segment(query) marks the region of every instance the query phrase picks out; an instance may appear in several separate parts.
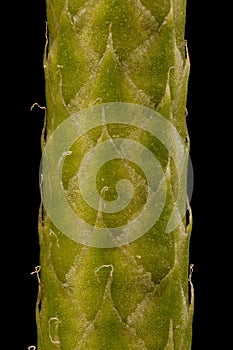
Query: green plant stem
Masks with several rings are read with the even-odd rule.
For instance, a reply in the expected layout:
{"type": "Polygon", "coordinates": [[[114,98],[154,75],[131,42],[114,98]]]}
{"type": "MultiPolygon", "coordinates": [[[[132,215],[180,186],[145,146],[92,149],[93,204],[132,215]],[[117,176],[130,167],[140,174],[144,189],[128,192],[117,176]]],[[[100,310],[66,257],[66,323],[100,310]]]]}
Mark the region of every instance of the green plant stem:
{"type": "MultiPolygon", "coordinates": [[[[45,210],[41,207],[39,224],[41,280],[41,289],[37,314],[38,336],[38,350],[146,350],[191,350],[193,305],[192,284],[190,299],[189,258],[189,244],[191,229],[191,210],[189,209],[189,223],[184,219],[169,235],[164,232],[174,203],[173,195],[176,190],[177,180],[175,169],[168,154],[160,151],[160,160],[166,173],[169,190],[166,207],[158,221],[146,234],[129,244],[114,248],[97,248],[85,246],[70,239],[58,230],[48,217],[45,210]]],[[[46,123],[43,135],[42,150],[45,142],[62,122],[72,114],[99,103],[116,102],[126,102],[142,105],[160,113],[175,126],[184,142],[189,142],[186,121],[186,104],[189,70],[189,61],[184,41],[186,0],[46,0],[48,31],[48,43],[45,54],[46,108],[46,123]]],[[[94,224],[105,225],[112,220],[107,216],[100,219],[96,211],[88,211],[78,194],[74,195],[76,166],[75,159],[71,157],[64,165],[65,170],[63,179],[67,197],[74,209],[83,210],[85,218],[94,224]]],[[[117,130],[111,127],[106,131],[101,128],[89,133],[75,143],[72,153],[81,157],[102,138],[113,137],[114,133],[125,134],[124,128],[117,130]]],[[[133,172],[131,165],[126,168],[119,162],[115,168],[117,178],[124,174],[135,186],[142,176],[139,170],[133,172]]],[[[149,145],[149,136],[131,128],[130,135],[149,145]]],[[[103,168],[103,175],[108,180],[107,170],[103,168]]],[[[136,205],[144,204],[142,197],[136,205]]],[[[154,141],[156,148],[161,147],[154,141]]]]}

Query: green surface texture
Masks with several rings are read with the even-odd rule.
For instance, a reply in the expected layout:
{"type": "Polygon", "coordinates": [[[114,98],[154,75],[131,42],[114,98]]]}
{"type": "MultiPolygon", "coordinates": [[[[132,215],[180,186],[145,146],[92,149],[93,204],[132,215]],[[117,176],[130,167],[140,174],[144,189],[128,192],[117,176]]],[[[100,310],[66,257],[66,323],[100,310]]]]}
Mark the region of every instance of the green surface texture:
{"type": "MultiPolygon", "coordinates": [[[[171,213],[177,188],[177,173],[168,152],[159,141],[142,130],[132,127],[111,125],[92,129],[73,144],[71,156],[64,161],[63,184],[69,202],[74,211],[81,212],[85,221],[101,227],[125,224],[130,215],[136,215],[147,199],[146,183],[142,172],[137,166],[126,160],[113,161],[102,168],[96,180],[99,193],[106,185],[110,189],[104,194],[109,201],[116,198],[115,184],[121,178],[130,179],[135,189],[131,205],[118,215],[104,214],[88,207],[78,191],[76,174],[79,162],[94,145],[106,139],[126,136],[142,143],[155,152],[166,175],[168,190],[165,206],[160,218],[146,234],[129,244],[113,248],[98,248],[85,246],[68,238],[52,224],[43,206],[40,211],[39,228],[40,248],[41,286],[37,311],[38,341],[37,350],[190,350],[192,340],[193,288],[189,276],[189,245],[192,222],[190,209],[176,229],[167,235],[165,228],[171,213]]],[[[48,28],[44,62],[46,89],[46,122],[42,137],[42,150],[47,139],[62,122],[72,114],[93,105],[110,102],[124,102],[142,105],[158,112],[173,124],[189,148],[189,141],[186,123],[186,104],[189,73],[189,61],[185,40],[186,0],[46,0],[48,28]]]]}

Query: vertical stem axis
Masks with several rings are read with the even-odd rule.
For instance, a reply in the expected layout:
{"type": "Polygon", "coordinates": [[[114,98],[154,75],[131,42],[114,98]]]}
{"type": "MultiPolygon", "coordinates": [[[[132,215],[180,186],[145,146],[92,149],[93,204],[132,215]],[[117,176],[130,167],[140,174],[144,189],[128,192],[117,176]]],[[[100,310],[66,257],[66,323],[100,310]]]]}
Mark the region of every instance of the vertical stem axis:
{"type": "MultiPolygon", "coordinates": [[[[189,267],[189,244],[192,225],[191,210],[188,203],[189,220],[182,216],[180,222],[169,234],[165,231],[179,191],[178,169],[169,152],[161,141],[144,129],[131,125],[111,123],[107,120],[103,125],[95,126],[77,138],[63,158],[62,183],[67,201],[75,214],[92,227],[104,228],[125,226],[140,213],[151,191],[144,173],[138,165],[125,158],[122,149],[118,158],[109,159],[100,168],[96,177],[96,190],[102,200],[102,207],[92,209],[85,201],[79,189],[80,180],[78,174],[83,160],[94,148],[107,141],[117,148],[119,139],[127,138],[141,143],[156,156],[164,173],[166,185],[166,200],[160,217],[146,233],[129,243],[117,246],[103,248],[82,244],[64,234],[50,218],[42,204],[39,215],[40,260],[40,301],[37,306],[38,350],[128,350],[191,350],[193,306],[193,289],[189,267]],[[117,183],[123,179],[130,181],[133,187],[132,202],[116,213],[104,212],[103,203],[118,200],[117,183]]],[[[185,145],[189,148],[189,141],[186,123],[186,103],[189,73],[189,61],[185,37],[186,0],[46,0],[48,33],[44,61],[46,89],[46,118],[42,138],[42,152],[53,133],[69,118],[75,115],[77,121],[83,110],[96,106],[115,103],[139,105],[161,115],[175,128],[185,145]]],[[[185,187],[182,192],[187,196],[185,187]]],[[[173,135],[169,134],[172,143],[173,135]]]]}

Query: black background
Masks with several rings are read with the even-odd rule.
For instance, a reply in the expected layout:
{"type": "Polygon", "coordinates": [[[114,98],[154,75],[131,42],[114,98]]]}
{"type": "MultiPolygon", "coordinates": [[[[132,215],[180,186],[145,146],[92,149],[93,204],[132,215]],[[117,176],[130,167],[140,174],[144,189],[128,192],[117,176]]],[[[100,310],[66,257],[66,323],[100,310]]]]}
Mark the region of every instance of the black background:
{"type": "MultiPolygon", "coordinates": [[[[31,105],[36,102],[45,107],[43,64],[43,55],[46,23],[45,4],[43,0],[26,0],[9,3],[8,8],[2,12],[1,50],[2,100],[1,107],[2,123],[2,192],[4,196],[2,220],[2,275],[1,288],[4,296],[2,300],[2,320],[4,324],[5,349],[24,350],[36,343],[35,307],[37,291],[37,278],[31,273],[39,263],[39,249],[37,227],[37,219],[40,202],[39,183],[39,166],[41,154],[40,140],[44,116],[44,111],[36,107],[30,112],[31,105]]],[[[221,345],[217,348],[224,349],[223,343],[225,336],[220,330],[221,324],[226,323],[223,308],[223,289],[222,285],[223,273],[222,238],[225,233],[222,226],[224,203],[219,199],[219,171],[218,160],[220,121],[225,116],[220,114],[222,104],[221,89],[217,83],[220,73],[218,69],[218,56],[216,46],[220,45],[217,36],[215,16],[219,12],[217,8],[210,11],[200,7],[202,2],[189,0],[187,7],[186,35],[191,63],[187,106],[188,112],[187,120],[191,142],[191,157],[194,173],[194,185],[191,203],[193,214],[193,226],[190,250],[190,263],[195,264],[192,278],[195,290],[195,310],[193,326],[193,343],[192,350],[216,348],[217,342],[221,345]]]]}

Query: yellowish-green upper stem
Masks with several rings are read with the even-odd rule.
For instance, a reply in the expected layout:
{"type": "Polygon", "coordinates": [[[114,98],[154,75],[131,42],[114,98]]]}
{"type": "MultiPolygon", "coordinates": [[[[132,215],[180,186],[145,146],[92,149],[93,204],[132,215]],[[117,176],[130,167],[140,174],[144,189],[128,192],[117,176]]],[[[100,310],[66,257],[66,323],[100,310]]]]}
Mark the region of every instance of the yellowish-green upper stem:
{"type": "MultiPolygon", "coordinates": [[[[63,183],[67,199],[74,211],[81,212],[84,220],[100,227],[114,225],[117,219],[119,225],[123,225],[131,212],[136,213],[146,200],[146,185],[141,170],[129,162],[118,160],[103,168],[96,181],[100,194],[105,185],[109,187],[108,200],[116,198],[115,183],[122,178],[130,179],[135,189],[135,196],[131,206],[121,215],[104,214],[88,207],[77,188],[77,169],[85,154],[99,142],[116,137],[127,137],[141,142],[153,152],[157,152],[157,156],[166,175],[168,190],[166,204],[160,218],[146,234],[129,244],[113,248],[98,248],[85,246],[70,239],[57,229],[42,208],[39,230],[41,253],[40,257],[41,273],[41,293],[37,320],[38,328],[38,350],[191,350],[193,301],[190,297],[189,264],[189,243],[191,228],[191,217],[187,224],[185,218],[169,235],[164,231],[173,207],[177,178],[175,168],[169,155],[160,142],[144,131],[131,127],[109,125],[91,130],[74,143],[71,156],[64,161],[63,183]]],[[[48,31],[48,43],[45,54],[46,105],[46,141],[63,121],[71,115],[88,107],[109,102],[124,102],[142,105],[160,113],[174,125],[185,143],[188,139],[186,123],[186,104],[189,70],[189,63],[184,36],[185,30],[186,0],[46,0],[48,31]]]]}

